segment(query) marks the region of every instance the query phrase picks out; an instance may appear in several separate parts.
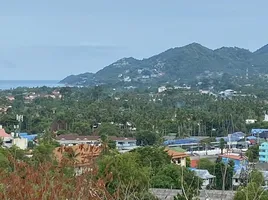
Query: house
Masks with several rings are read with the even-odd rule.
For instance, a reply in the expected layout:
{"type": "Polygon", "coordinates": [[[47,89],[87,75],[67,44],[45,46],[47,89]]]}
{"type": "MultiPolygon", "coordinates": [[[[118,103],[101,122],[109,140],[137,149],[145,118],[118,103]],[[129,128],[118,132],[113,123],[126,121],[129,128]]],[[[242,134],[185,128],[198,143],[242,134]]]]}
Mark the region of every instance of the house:
{"type": "Polygon", "coordinates": [[[180,166],[186,167],[186,158],[190,156],[189,155],[183,152],[178,152],[174,150],[169,149],[165,149],[165,150],[171,158],[171,163],[173,163],[180,166]]]}
{"type": "Polygon", "coordinates": [[[12,145],[14,145],[23,150],[26,150],[28,146],[28,139],[26,138],[13,138],[12,143],[12,145]]]}
{"type": "Polygon", "coordinates": [[[223,97],[231,97],[237,94],[237,92],[231,89],[226,89],[228,90],[222,91],[220,92],[220,96],[223,97]]]}
{"type": "Polygon", "coordinates": [[[88,144],[78,144],[80,145],[68,146],[69,147],[63,146],[55,148],[53,152],[56,159],[59,163],[64,165],[67,164],[63,162],[71,162],[75,167],[75,171],[76,175],[80,175],[84,172],[92,169],[95,162],[95,160],[101,153],[103,149],[101,146],[92,145],[88,144]],[[67,158],[69,159],[67,161],[66,157],[67,158]]]}
{"type": "Polygon", "coordinates": [[[246,119],[245,122],[247,124],[253,124],[257,122],[257,120],[255,119],[246,119]]]}
{"type": "Polygon", "coordinates": [[[82,136],[74,134],[67,134],[65,135],[60,135],[56,137],[56,141],[61,145],[66,146],[70,146],[82,144],[92,144],[99,145],[100,143],[100,137],[98,136],[82,136]]]}
{"type": "Polygon", "coordinates": [[[136,144],[137,140],[134,138],[118,137],[114,137],[112,136],[108,138],[111,139],[109,140],[115,141],[116,145],[116,148],[119,150],[130,150],[134,149],[138,147],[136,144]]]}
{"type": "Polygon", "coordinates": [[[0,127],[0,138],[2,141],[3,142],[3,146],[9,147],[12,146],[12,136],[6,133],[5,130],[5,128],[4,130],[1,124],[0,127]]]}
{"type": "Polygon", "coordinates": [[[259,162],[266,163],[268,163],[268,142],[266,142],[262,143],[259,147],[259,162]]]}
{"type": "Polygon", "coordinates": [[[267,132],[268,132],[268,129],[252,129],[251,131],[251,135],[257,137],[261,137],[261,134],[267,132]]]}
{"type": "Polygon", "coordinates": [[[167,90],[168,89],[164,86],[162,86],[158,88],[158,93],[161,93],[167,90]]]}
{"type": "Polygon", "coordinates": [[[190,170],[194,172],[196,176],[197,176],[203,180],[202,189],[204,189],[209,185],[213,183],[213,179],[217,176],[212,175],[207,171],[209,170],[201,169],[189,168],[190,170]]]}
{"type": "Polygon", "coordinates": [[[67,130],[68,126],[67,128],[67,123],[63,120],[59,120],[55,121],[52,123],[50,128],[52,132],[56,132],[60,130],[67,130]]]}
{"type": "Polygon", "coordinates": [[[28,140],[29,141],[35,141],[36,138],[37,140],[38,135],[36,134],[20,133],[19,132],[19,137],[22,138],[24,138],[28,140]]]}
{"type": "MultiPolygon", "coordinates": [[[[56,141],[61,145],[67,146],[71,146],[79,144],[90,144],[99,145],[101,144],[101,140],[100,136],[82,136],[74,134],[67,134],[65,135],[60,135],[56,137],[56,141]]],[[[136,145],[136,141],[137,142],[135,138],[132,138],[120,137],[111,136],[107,139],[114,141],[116,144],[116,148],[120,151],[129,151],[133,149],[139,147],[136,145]]]]}
{"type": "Polygon", "coordinates": [[[236,171],[232,178],[232,184],[234,188],[238,188],[241,184],[242,183],[244,182],[242,181],[248,181],[246,180],[242,180],[244,179],[248,179],[250,172],[249,170],[240,169],[236,171]]]}
{"type": "Polygon", "coordinates": [[[227,153],[219,156],[222,158],[223,163],[227,163],[231,160],[234,161],[234,170],[235,172],[242,168],[245,169],[246,169],[248,165],[248,161],[247,157],[240,154],[231,153],[227,153]]]}
{"type": "MultiPolygon", "coordinates": [[[[241,170],[241,169],[237,171],[233,176],[233,180],[232,182],[234,187],[236,187],[236,188],[240,186],[242,182],[242,179],[248,179],[251,172],[251,170],[241,170]]],[[[268,171],[259,170],[259,172],[261,172],[263,176],[265,185],[267,188],[268,184],[268,171]]]]}

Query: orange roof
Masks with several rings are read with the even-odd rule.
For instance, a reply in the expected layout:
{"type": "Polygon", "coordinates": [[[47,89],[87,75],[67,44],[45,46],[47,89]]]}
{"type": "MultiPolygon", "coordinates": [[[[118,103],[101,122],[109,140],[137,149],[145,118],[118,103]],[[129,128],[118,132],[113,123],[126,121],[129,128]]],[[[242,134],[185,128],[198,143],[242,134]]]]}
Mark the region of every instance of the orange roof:
{"type": "Polygon", "coordinates": [[[231,154],[224,154],[219,156],[222,157],[236,160],[243,160],[248,159],[244,156],[237,155],[231,154]]]}
{"type": "Polygon", "coordinates": [[[168,154],[171,158],[172,156],[172,159],[177,158],[182,158],[189,157],[189,155],[185,153],[181,152],[177,152],[173,150],[167,149],[164,150],[168,153],[168,154]]]}
{"type": "Polygon", "coordinates": [[[79,144],[81,145],[67,146],[68,147],[64,146],[58,147],[54,149],[54,154],[56,158],[59,162],[61,162],[66,154],[68,155],[66,156],[73,160],[75,165],[78,166],[83,166],[92,164],[93,160],[97,157],[99,156],[102,151],[102,147],[100,146],[85,144],[79,144]]]}

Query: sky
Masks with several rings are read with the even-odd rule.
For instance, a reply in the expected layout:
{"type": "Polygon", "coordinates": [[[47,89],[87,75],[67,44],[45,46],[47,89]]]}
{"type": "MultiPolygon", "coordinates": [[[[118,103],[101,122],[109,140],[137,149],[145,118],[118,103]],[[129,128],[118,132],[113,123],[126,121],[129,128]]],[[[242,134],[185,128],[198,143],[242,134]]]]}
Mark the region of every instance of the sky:
{"type": "Polygon", "coordinates": [[[68,75],[86,72],[95,72],[123,57],[134,57],[140,59],[152,56],[173,47],[183,46],[195,42],[199,43],[209,48],[215,49],[224,46],[237,46],[254,51],[268,43],[268,27],[266,23],[268,19],[267,7],[268,1],[264,0],[253,1],[249,0],[222,1],[210,0],[170,0],[166,1],[160,0],[112,0],[94,0],[48,0],[44,1],[28,0],[16,0],[10,1],[0,0],[0,58],[1,80],[60,80],[68,75]]]}

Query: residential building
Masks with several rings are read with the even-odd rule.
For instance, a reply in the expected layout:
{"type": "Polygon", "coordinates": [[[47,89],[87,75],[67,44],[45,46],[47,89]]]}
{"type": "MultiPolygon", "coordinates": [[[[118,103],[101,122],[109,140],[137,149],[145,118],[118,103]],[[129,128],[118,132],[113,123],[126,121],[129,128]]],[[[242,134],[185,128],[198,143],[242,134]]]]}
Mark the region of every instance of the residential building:
{"type": "Polygon", "coordinates": [[[82,144],[93,144],[97,145],[100,144],[100,137],[98,136],[82,136],[74,134],[67,134],[65,135],[60,135],[56,137],[56,141],[61,145],[66,146],[70,146],[82,144]]]}
{"type": "Polygon", "coordinates": [[[256,137],[260,137],[263,136],[263,133],[268,132],[268,129],[252,129],[251,131],[251,135],[256,137]]]}
{"type": "Polygon", "coordinates": [[[242,168],[246,170],[248,165],[248,161],[247,157],[240,154],[231,153],[227,153],[219,156],[222,158],[223,163],[227,163],[231,160],[234,161],[234,170],[235,172],[241,169],[242,168]]]}
{"type": "Polygon", "coordinates": [[[253,124],[257,122],[257,120],[255,119],[246,119],[245,122],[247,124],[253,124]]]}
{"type": "MultiPolygon", "coordinates": [[[[74,134],[67,134],[65,135],[60,135],[56,137],[56,141],[61,145],[67,146],[71,146],[81,144],[89,144],[100,145],[101,141],[101,140],[100,136],[82,136],[74,134]]],[[[119,137],[111,136],[107,138],[117,143],[116,144],[116,148],[120,151],[124,151],[123,152],[131,150],[138,147],[136,144],[136,140],[135,138],[131,138],[119,137]]]]}
{"type": "Polygon", "coordinates": [[[158,93],[161,93],[167,90],[168,89],[164,86],[162,86],[158,88],[158,93]]]}
{"type": "Polygon", "coordinates": [[[201,169],[190,168],[190,170],[192,170],[195,174],[197,176],[203,180],[202,189],[205,189],[208,185],[213,184],[213,179],[217,176],[212,175],[207,171],[209,170],[201,169]]]}
{"type": "Polygon", "coordinates": [[[259,147],[259,161],[264,163],[268,163],[268,142],[266,142],[262,143],[259,147]]]}
{"type": "Polygon", "coordinates": [[[241,169],[240,169],[236,171],[232,178],[232,184],[234,189],[239,187],[243,181],[247,181],[242,179],[247,179],[250,173],[250,171],[241,169]]]}
{"type": "Polygon", "coordinates": [[[116,145],[116,148],[119,150],[123,150],[121,151],[128,150],[126,151],[134,149],[138,147],[136,143],[137,143],[137,140],[134,138],[117,137],[109,137],[109,139],[115,141],[116,145]]]}
{"type": "Polygon", "coordinates": [[[28,146],[28,139],[26,138],[14,138],[12,141],[12,145],[14,145],[21,149],[26,150],[28,146]]]}
{"type": "Polygon", "coordinates": [[[1,139],[3,143],[2,145],[6,147],[11,147],[12,145],[12,136],[6,133],[5,129],[2,128],[2,125],[0,125],[0,139],[1,139]]]}
{"type": "Polygon", "coordinates": [[[173,163],[180,166],[186,167],[186,158],[190,156],[189,155],[183,152],[179,152],[169,149],[165,149],[165,150],[171,158],[171,163],[173,163]]]}

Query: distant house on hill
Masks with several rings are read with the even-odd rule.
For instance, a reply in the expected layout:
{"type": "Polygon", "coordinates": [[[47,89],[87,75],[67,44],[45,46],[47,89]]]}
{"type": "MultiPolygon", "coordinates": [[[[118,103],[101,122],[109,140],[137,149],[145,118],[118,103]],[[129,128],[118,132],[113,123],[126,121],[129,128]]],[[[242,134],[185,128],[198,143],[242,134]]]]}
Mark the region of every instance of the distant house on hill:
{"type": "MultiPolygon", "coordinates": [[[[63,135],[60,135],[56,137],[56,140],[60,145],[69,146],[84,144],[99,145],[101,144],[101,137],[96,135],[94,136],[82,136],[74,134],[67,134],[63,135]]],[[[138,147],[136,144],[136,142],[137,142],[135,138],[117,137],[113,136],[110,136],[107,138],[113,141],[114,141],[118,150],[123,152],[131,150],[138,147]]]]}
{"type": "Polygon", "coordinates": [[[51,129],[52,132],[56,132],[60,130],[67,130],[68,126],[67,128],[67,123],[63,120],[55,120],[51,125],[50,129],[51,129]]]}
{"type": "Polygon", "coordinates": [[[90,144],[99,145],[100,143],[100,137],[98,136],[82,136],[74,134],[64,134],[56,137],[56,140],[60,145],[69,146],[84,144],[90,144]]]}

